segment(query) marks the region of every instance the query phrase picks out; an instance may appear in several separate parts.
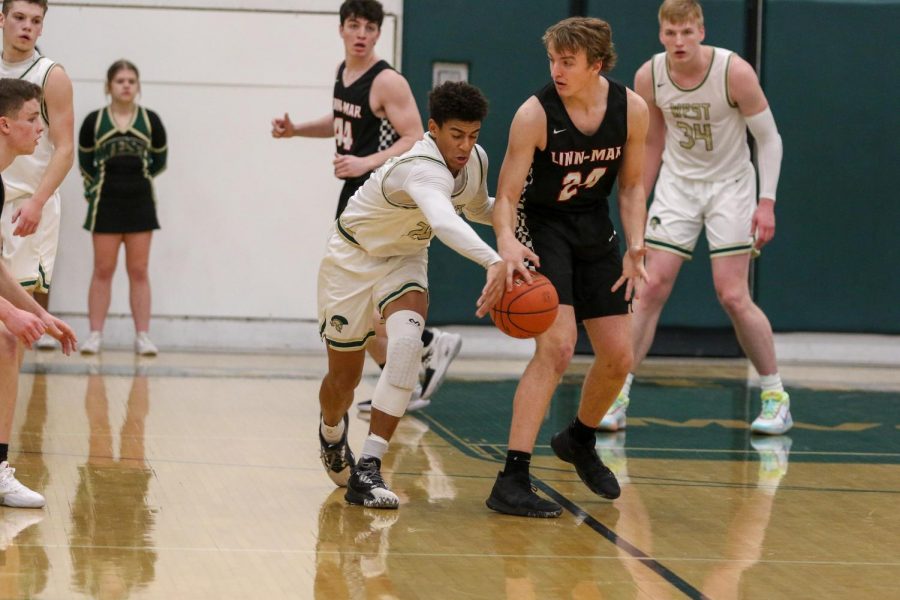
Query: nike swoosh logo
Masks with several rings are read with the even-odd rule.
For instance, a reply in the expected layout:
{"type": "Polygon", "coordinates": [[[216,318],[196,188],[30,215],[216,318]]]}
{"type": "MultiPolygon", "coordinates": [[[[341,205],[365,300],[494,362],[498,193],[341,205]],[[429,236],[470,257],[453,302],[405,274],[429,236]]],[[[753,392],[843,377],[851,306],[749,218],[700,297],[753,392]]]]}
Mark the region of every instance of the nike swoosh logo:
{"type": "Polygon", "coordinates": [[[663,83],[658,83],[656,87],[661,87],[666,84],[664,83],[666,82],[661,82],[663,83]]]}
{"type": "Polygon", "coordinates": [[[557,134],[561,133],[568,130],[566,128],[558,130],[554,128],[553,133],[554,135],[557,134]]]}

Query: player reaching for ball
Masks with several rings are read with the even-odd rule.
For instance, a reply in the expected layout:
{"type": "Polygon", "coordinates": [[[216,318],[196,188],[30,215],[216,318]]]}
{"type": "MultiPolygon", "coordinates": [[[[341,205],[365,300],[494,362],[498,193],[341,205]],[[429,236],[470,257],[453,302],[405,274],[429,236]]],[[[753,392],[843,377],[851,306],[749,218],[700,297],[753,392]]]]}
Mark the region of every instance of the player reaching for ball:
{"type": "Polygon", "coordinates": [[[523,103],[513,118],[506,155],[501,169],[493,221],[501,255],[507,264],[507,279],[524,270],[525,260],[533,262],[557,289],[560,304],[557,319],[546,332],[536,337],[536,350],[516,389],[505,469],[498,474],[486,506],[502,513],[532,517],[558,517],[562,510],[558,504],[538,496],[531,488],[529,465],[535,441],[552,396],[573,355],[577,335],[576,322],[583,322],[597,356],[586,375],[577,417],[550,441],[554,452],[561,460],[574,464],[579,477],[595,493],[609,499],[619,497],[620,489],[615,476],[600,460],[594,448],[596,427],[614,400],[632,364],[629,305],[637,279],[647,279],[643,268],[645,200],[641,171],[648,116],[647,104],[638,95],[602,74],[612,69],[616,59],[609,25],[600,19],[575,17],[554,24],[543,35],[553,81],[523,103]],[[621,258],[617,235],[609,217],[608,194],[617,180],[619,208],[627,243],[627,253],[621,258]]]}
{"type": "Polygon", "coordinates": [[[322,416],[319,433],[322,460],[328,475],[338,486],[347,486],[347,502],[377,508],[397,508],[400,499],[387,486],[381,474],[381,460],[417,382],[423,344],[421,338],[427,312],[427,252],[432,237],[437,236],[449,247],[487,269],[486,285],[476,303],[476,316],[483,317],[503,293],[507,266],[458,214],[477,222],[490,223],[494,201],[487,194],[487,155],[476,143],[488,105],[480,90],[466,83],[448,81],[430,93],[428,133],[407,152],[379,167],[354,195],[334,225],[318,276],[318,310],[321,335],[327,346],[328,370],[321,384],[319,396],[322,416]],[[357,464],[347,442],[348,412],[363,371],[366,344],[373,340],[372,313],[376,308],[384,319],[387,333],[387,361],[374,390],[369,432],[357,464]]]}

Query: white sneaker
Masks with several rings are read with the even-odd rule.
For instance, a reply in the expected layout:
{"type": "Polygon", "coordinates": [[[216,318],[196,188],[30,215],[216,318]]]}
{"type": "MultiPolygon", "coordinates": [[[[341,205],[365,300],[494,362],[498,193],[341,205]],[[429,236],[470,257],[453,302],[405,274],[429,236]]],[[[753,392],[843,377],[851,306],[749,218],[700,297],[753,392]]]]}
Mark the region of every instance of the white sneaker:
{"type": "Polygon", "coordinates": [[[461,348],[462,342],[460,335],[443,331],[436,328],[430,328],[434,336],[429,345],[423,349],[422,362],[425,372],[421,397],[424,401],[430,399],[443,382],[448,368],[450,364],[458,354],[461,348]]]}
{"type": "Polygon", "coordinates": [[[35,348],[39,350],[53,350],[57,349],[58,345],[57,340],[45,332],[35,343],[35,348]]]}
{"type": "Polygon", "coordinates": [[[92,355],[97,354],[101,351],[102,341],[102,335],[100,331],[91,331],[86,341],[80,345],[80,352],[84,355],[92,355]]]}
{"type": "Polygon", "coordinates": [[[134,345],[135,347],[135,353],[142,356],[155,356],[158,354],[158,350],[151,340],[146,332],[137,332],[134,345]]]}
{"type": "Polygon", "coordinates": [[[790,398],[787,392],[768,391],[761,394],[762,406],[760,414],[751,424],[751,430],[755,433],[771,435],[779,435],[785,433],[791,429],[793,422],[790,410],[790,398]]]}
{"type": "Polygon", "coordinates": [[[630,400],[628,396],[620,393],[596,429],[603,431],[614,432],[626,429],[626,413],[630,400]]]}
{"type": "Polygon", "coordinates": [[[42,508],[45,504],[45,498],[40,494],[31,490],[19,482],[14,475],[15,469],[9,466],[7,460],[0,463],[0,504],[11,507],[22,508],[42,508]]]}
{"type": "Polygon", "coordinates": [[[19,534],[30,527],[40,522],[44,519],[44,513],[35,511],[22,511],[18,510],[6,511],[0,512],[0,551],[6,550],[19,534]]]}
{"type": "MultiPolygon", "coordinates": [[[[421,384],[417,384],[415,389],[413,390],[409,405],[407,406],[406,413],[413,412],[423,409],[430,404],[430,400],[424,400],[421,398],[422,392],[422,388],[421,384]]],[[[357,403],[357,408],[359,412],[367,413],[371,412],[372,402],[371,398],[357,403]]]]}
{"type": "Polygon", "coordinates": [[[750,439],[752,447],[757,451],[760,464],[757,487],[772,491],[776,490],[780,482],[788,470],[789,456],[792,440],[789,436],[781,436],[761,437],[757,436],[750,439]]]}

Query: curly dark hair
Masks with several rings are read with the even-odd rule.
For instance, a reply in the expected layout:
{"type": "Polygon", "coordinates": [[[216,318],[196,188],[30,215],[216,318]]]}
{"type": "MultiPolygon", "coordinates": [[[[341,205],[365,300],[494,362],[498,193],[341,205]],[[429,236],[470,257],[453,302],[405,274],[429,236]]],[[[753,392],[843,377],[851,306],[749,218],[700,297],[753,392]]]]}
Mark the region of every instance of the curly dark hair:
{"type": "Polygon", "coordinates": [[[465,122],[479,122],[484,120],[488,113],[488,101],[478,88],[465,82],[458,82],[448,81],[434,88],[429,95],[429,108],[430,118],[440,126],[449,120],[459,120],[465,122]]]}
{"type": "Polygon", "coordinates": [[[381,3],[376,0],[345,0],[339,10],[340,22],[343,26],[346,20],[354,17],[363,19],[377,24],[380,30],[384,17],[384,11],[381,3]]]}

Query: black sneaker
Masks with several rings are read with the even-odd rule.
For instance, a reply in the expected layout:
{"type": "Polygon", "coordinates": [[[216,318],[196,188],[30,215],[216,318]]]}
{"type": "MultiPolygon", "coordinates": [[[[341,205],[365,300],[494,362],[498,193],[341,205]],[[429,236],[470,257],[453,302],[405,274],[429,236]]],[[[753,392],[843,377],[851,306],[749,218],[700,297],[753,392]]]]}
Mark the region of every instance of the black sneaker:
{"type": "Polygon", "coordinates": [[[538,496],[531,484],[530,477],[525,473],[515,473],[507,476],[501,471],[498,475],[490,495],[486,502],[487,507],[495,511],[506,514],[537,518],[555,518],[561,516],[562,508],[556,503],[538,496]]]}
{"type": "Polygon", "coordinates": [[[328,443],[321,434],[321,417],[319,423],[320,457],[328,475],[337,486],[346,488],[352,470],[355,465],[355,459],[347,441],[349,424],[347,413],[343,417],[345,429],[341,439],[333,444],[328,443]]]}
{"type": "Polygon", "coordinates": [[[380,473],[381,460],[373,457],[363,457],[353,470],[348,482],[345,499],[348,503],[373,508],[396,509],[399,504],[399,498],[386,485],[380,473]]]}
{"type": "Polygon", "coordinates": [[[574,465],[577,473],[581,479],[590,490],[596,494],[608,499],[615,499],[619,497],[621,492],[617,479],[611,470],[602,463],[593,445],[579,445],[571,436],[570,430],[567,428],[551,437],[551,446],[554,452],[559,459],[574,465]]]}

